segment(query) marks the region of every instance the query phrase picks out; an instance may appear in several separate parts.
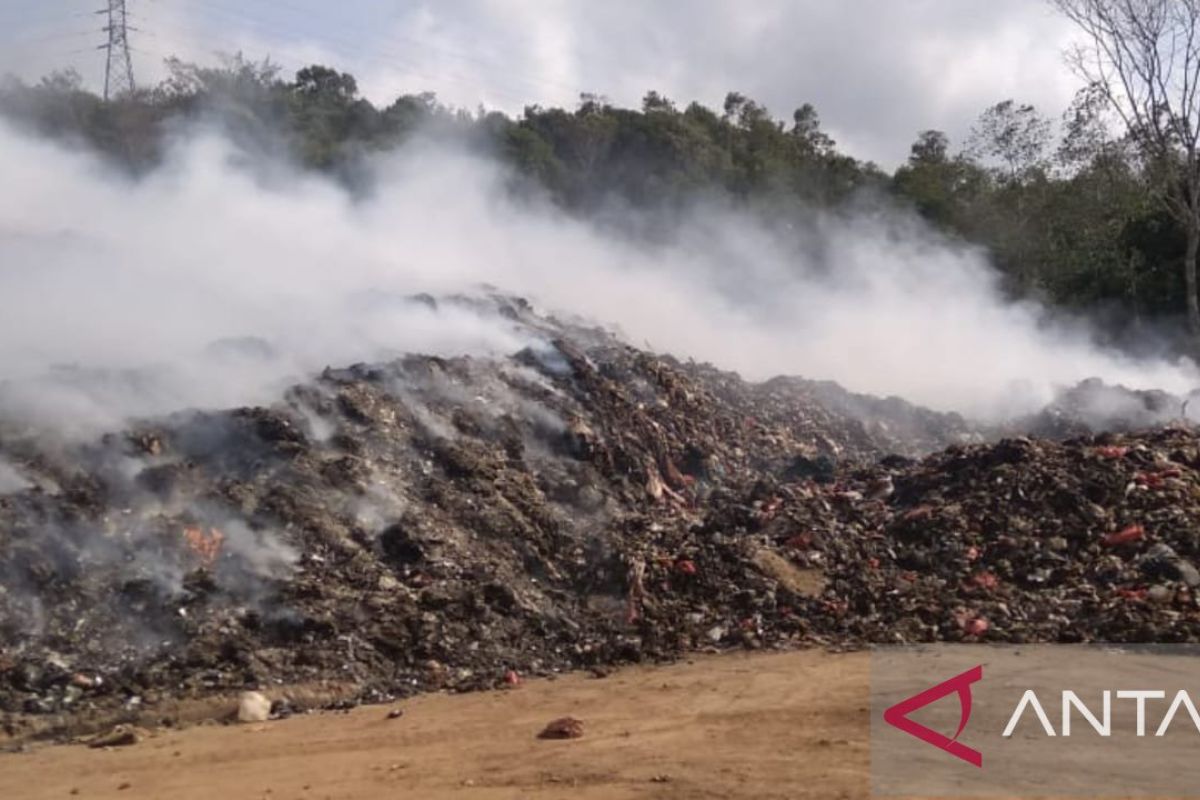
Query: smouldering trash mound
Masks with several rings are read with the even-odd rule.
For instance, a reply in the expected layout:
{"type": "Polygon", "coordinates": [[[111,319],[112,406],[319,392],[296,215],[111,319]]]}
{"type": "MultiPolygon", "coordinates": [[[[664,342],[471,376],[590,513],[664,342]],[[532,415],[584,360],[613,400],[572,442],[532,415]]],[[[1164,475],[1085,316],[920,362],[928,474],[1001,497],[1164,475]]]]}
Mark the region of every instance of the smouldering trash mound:
{"type": "Polygon", "coordinates": [[[79,444],[12,423],[0,423],[0,709],[11,734],[40,723],[152,712],[158,702],[258,687],[338,683],[363,702],[426,690],[489,688],[523,675],[674,657],[694,649],[944,641],[1198,641],[1200,626],[1194,591],[1200,583],[1200,439],[1185,427],[1089,435],[1062,442],[997,436],[962,419],[795,378],[752,384],[713,368],[636,350],[606,332],[540,315],[521,299],[422,301],[467,306],[511,326],[534,344],[504,358],[403,356],[390,362],[333,369],[294,387],[273,406],[177,413],[79,444]]]}

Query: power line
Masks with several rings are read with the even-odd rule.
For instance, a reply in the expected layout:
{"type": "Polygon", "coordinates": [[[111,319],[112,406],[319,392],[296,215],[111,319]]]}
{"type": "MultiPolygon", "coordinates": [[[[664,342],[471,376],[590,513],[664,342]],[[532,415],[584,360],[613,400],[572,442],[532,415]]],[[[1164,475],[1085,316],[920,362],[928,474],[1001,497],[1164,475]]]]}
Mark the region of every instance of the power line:
{"type": "MultiPolygon", "coordinates": [[[[191,45],[185,46],[183,52],[176,50],[167,53],[163,48],[171,46],[163,43],[161,47],[147,46],[145,40],[149,38],[151,45],[162,41],[155,32],[144,27],[137,28],[139,44],[130,48],[133,53],[143,55],[156,55],[165,60],[176,58],[186,61],[196,56],[191,51],[202,52],[206,55],[225,56],[243,52],[243,47],[213,37],[210,31],[199,26],[172,20],[169,25],[164,25],[141,14],[136,17],[130,14],[129,19],[141,20],[148,24],[190,33],[193,41],[205,40],[209,46],[206,50],[191,45]]],[[[265,53],[266,60],[274,66],[286,70],[296,71],[305,66],[306,62],[279,56],[273,53],[265,53]]]]}
{"type": "Polygon", "coordinates": [[[107,50],[104,96],[105,101],[116,95],[132,93],[135,87],[133,73],[132,60],[128,38],[128,29],[126,7],[126,0],[108,0],[107,11],[107,24],[104,29],[108,34],[108,43],[100,47],[107,50]]]}
{"type": "Polygon", "coordinates": [[[572,90],[567,84],[541,76],[536,77],[506,74],[505,86],[495,80],[501,66],[493,60],[434,45],[415,38],[394,34],[384,35],[384,42],[409,42],[413,47],[404,52],[374,41],[369,53],[362,50],[362,35],[372,35],[366,30],[341,19],[336,22],[326,22],[318,32],[300,22],[306,18],[299,5],[277,2],[275,8],[283,7],[296,12],[287,22],[280,20],[265,21],[253,15],[250,8],[231,8],[216,0],[151,0],[153,7],[182,6],[224,16],[245,28],[269,37],[285,32],[304,40],[330,43],[352,52],[353,60],[391,68],[408,77],[475,87],[479,81],[474,77],[443,68],[433,74],[413,55],[422,51],[438,57],[490,70],[489,87],[493,93],[518,102],[527,99],[528,89],[517,89],[514,84],[522,84],[530,89],[539,87],[556,91],[572,90]]]}
{"type": "Polygon", "coordinates": [[[356,60],[401,69],[408,75],[433,81],[444,80],[465,84],[471,82],[467,76],[447,71],[435,75],[420,71],[418,61],[408,54],[403,54],[380,47],[373,48],[374,54],[361,53],[361,43],[355,36],[336,33],[327,27],[318,33],[308,28],[293,23],[285,24],[280,21],[265,22],[244,12],[223,6],[208,0],[191,0],[192,5],[236,19],[249,30],[270,37],[283,32],[289,33],[301,40],[305,38],[330,42],[354,51],[356,60]]]}
{"type": "Polygon", "coordinates": [[[46,42],[83,37],[91,37],[95,35],[95,28],[87,30],[73,31],[34,36],[25,35],[6,42],[3,46],[7,49],[11,47],[18,48],[36,46],[46,42]]]}
{"type": "MultiPolygon", "coordinates": [[[[0,15],[0,21],[4,21],[6,29],[10,21],[15,25],[19,22],[28,22],[30,18],[52,19],[56,16],[61,17],[90,16],[92,12],[73,12],[63,9],[55,10],[54,6],[59,4],[45,0],[5,0],[3,11],[0,15]],[[46,17],[47,10],[52,16],[46,17]]],[[[75,0],[68,0],[67,5],[73,5],[75,0]]]]}
{"type": "MultiPolygon", "coordinates": [[[[108,41],[98,47],[106,52],[104,95],[107,99],[135,90],[132,57],[146,54],[145,42],[132,47],[130,35],[155,37],[154,29],[190,31],[193,46],[216,52],[232,44],[230,33],[239,28],[264,42],[251,44],[252,48],[274,40],[281,34],[302,43],[326,43],[338,51],[353,53],[352,61],[367,63],[413,80],[480,88],[479,79],[470,72],[488,70],[487,91],[516,103],[526,101],[530,89],[569,90],[568,85],[551,77],[515,74],[502,68],[491,58],[431,43],[396,31],[381,35],[343,17],[328,21],[317,31],[299,3],[280,0],[272,5],[291,12],[280,19],[266,20],[253,13],[260,8],[225,5],[230,0],[107,0],[107,7],[94,13],[108,16],[104,28],[108,41]],[[208,23],[198,26],[179,19],[163,20],[145,12],[164,11],[172,6],[212,17],[225,17],[213,30],[208,23]],[[363,38],[375,33],[371,48],[364,53],[363,38]],[[432,67],[422,55],[430,56],[443,63],[432,67]]],[[[83,33],[69,30],[44,36],[44,40],[67,39],[83,33]]],[[[26,33],[23,41],[14,42],[16,49],[25,49],[38,40],[26,33]]],[[[286,67],[298,54],[291,53],[281,61],[274,57],[273,62],[286,67]]]]}

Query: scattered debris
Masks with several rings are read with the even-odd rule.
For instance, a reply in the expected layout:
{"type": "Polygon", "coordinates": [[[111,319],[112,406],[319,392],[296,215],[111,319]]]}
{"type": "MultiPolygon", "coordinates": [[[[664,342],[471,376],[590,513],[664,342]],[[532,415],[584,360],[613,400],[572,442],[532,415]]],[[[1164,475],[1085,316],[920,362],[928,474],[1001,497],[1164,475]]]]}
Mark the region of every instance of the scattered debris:
{"type": "Polygon", "coordinates": [[[271,701],[264,695],[256,691],[246,691],[240,696],[237,713],[238,721],[244,723],[253,723],[269,721],[271,712],[271,701]]]}
{"type": "Polygon", "coordinates": [[[571,739],[583,737],[583,721],[569,716],[554,720],[547,724],[543,730],[539,733],[537,738],[544,739],[571,739]]]}
{"type": "Polygon", "coordinates": [[[88,747],[96,749],[110,747],[117,747],[134,745],[141,741],[141,733],[132,726],[121,725],[115,727],[112,731],[92,738],[87,742],[88,747]]]}

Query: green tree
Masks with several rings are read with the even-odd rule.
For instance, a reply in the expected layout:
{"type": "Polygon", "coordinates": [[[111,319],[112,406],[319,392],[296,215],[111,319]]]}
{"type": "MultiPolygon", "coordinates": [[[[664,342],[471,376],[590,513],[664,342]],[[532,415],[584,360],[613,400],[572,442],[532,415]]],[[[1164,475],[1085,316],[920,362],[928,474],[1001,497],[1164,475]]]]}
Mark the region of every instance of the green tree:
{"type": "Polygon", "coordinates": [[[1003,176],[1010,181],[1026,179],[1034,170],[1044,169],[1047,165],[1046,155],[1051,143],[1051,124],[1030,105],[1018,105],[1011,99],[996,104],[983,112],[973,128],[967,142],[967,150],[973,157],[997,160],[1004,165],[1003,176]]]}
{"type": "Polygon", "coordinates": [[[1122,119],[1128,135],[1155,178],[1156,193],[1166,210],[1185,230],[1184,282],[1188,325],[1196,346],[1200,349],[1200,301],[1197,282],[1197,257],[1200,253],[1200,33],[1200,3],[1195,0],[1053,0],[1054,5],[1082,31],[1085,40],[1072,51],[1072,62],[1078,73],[1106,99],[1108,106],[1122,119]]]}

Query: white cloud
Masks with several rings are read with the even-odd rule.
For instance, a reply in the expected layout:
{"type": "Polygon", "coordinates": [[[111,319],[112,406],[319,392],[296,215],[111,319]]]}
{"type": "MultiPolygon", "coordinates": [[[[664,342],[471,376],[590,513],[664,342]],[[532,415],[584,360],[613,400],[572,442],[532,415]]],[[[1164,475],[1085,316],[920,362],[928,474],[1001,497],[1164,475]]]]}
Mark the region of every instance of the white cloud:
{"type": "MultiPolygon", "coordinates": [[[[386,103],[400,93],[434,90],[446,101],[471,108],[481,103],[517,114],[525,104],[573,104],[581,91],[601,93],[624,105],[636,104],[647,90],[655,89],[677,100],[719,105],[726,91],[736,90],[755,97],[784,119],[801,103],[812,102],[835,137],[855,155],[893,166],[903,160],[918,130],[938,127],[961,139],[980,110],[1006,98],[1033,103],[1051,117],[1064,110],[1077,84],[1059,56],[1072,31],[1042,0],[859,0],[840,4],[821,0],[762,0],[739,4],[721,0],[570,2],[563,0],[444,0],[402,4],[346,0],[335,7],[319,0],[248,4],[225,0],[185,3],[180,0],[129,0],[139,31],[133,34],[137,72],[143,81],[159,79],[165,54],[208,61],[216,50],[272,57],[288,70],[319,61],[353,72],[371,99],[386,103]]],[[[26,45],[0,53],[0,68],[33,77],[69,60],[96,84],[102,74],[102,53],[68,54],[66,47],[26,45]]],[[[10,39],[86,28],[92,21],[56,17],[43,10],[7,31],[10,39]]]]}

